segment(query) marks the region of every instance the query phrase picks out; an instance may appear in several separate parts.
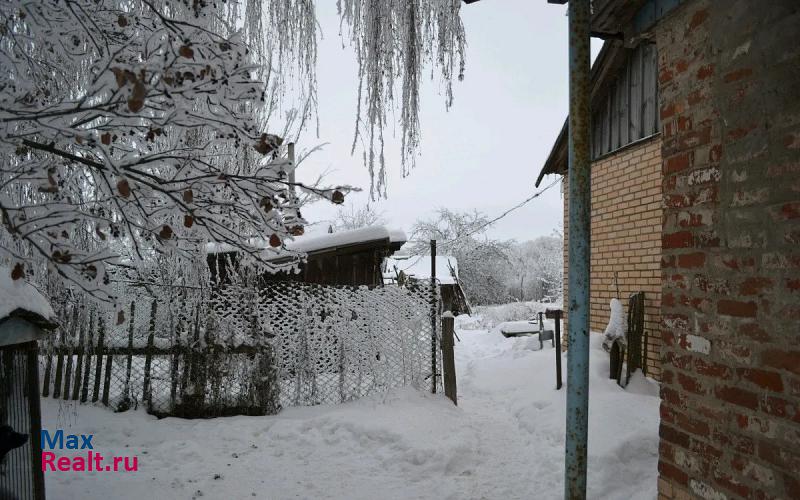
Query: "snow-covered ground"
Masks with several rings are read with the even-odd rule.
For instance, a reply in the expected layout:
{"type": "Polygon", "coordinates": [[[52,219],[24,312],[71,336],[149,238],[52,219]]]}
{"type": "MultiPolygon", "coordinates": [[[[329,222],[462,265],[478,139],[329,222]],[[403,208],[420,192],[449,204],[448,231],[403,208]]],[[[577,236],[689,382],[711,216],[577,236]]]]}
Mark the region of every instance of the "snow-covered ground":
{"type": "MultiPolygon", "coordinates": [[[[142,412],[115,414],[101,408],[61,404],[49,398],[43,398],[43,426],[51,431],[60,427],[70,434],[93,434],[94,451],[107,456],[138,456],[138,472],[46,472],[49,499],[182,499],[199,498],[222,499],[257,498],[280,499],[553,499],[563,497],[563,443],[565,420],[565,390],[555,391],[554,351],[547,343],[541,352],[536,337],[505,338],[497,331],[458,329],[461,342],[456,344],[459,403],[457,408],[442,396],[405,389],[343,405],[286,409],[276,417],[233,417],[208,420],[156,419],[142,412]]],[[[625,391],[608,378],[608,356],[600,349],[601,334],[592,340],[589,446],[589,499],[654,499],[656,494],[659,401],[655,384],[642,378],[634,379],[625,391]]],[[[64,450],[60,455],[83,453],[64,450]]]]}

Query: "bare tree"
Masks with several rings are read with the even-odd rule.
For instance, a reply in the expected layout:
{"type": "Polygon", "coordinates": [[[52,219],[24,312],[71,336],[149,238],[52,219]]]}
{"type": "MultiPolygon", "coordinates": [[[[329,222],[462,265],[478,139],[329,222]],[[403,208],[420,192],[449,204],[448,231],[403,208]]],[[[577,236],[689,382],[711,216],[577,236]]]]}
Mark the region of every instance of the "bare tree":
{"type": "Polygon", "coordinates": [[[509,243],[489,238],[485,233],[490,224],[488,217],[478,211],[468,212],[456,212],[441,207],[432,218],[417,221],[412,230],[413,252],[423,255],[429,253],[429,239],[437,239],[437,252],[442,255],[453,255],[458,261],[459,275],[469,300],[475,304],[496,304],[508,301],[509,297],[506,286],[506,276],[509,264],[507,256],[509,243]]]}
{"type": "Polygon", "coordinates": [[[351,230],[369,226],[385,224],[385,220],[382,212],[375,210],[374,207],[368,204],[360,206],[351,203],[345,206],[340,207],[333,225],[336,230],[351,230]]]}

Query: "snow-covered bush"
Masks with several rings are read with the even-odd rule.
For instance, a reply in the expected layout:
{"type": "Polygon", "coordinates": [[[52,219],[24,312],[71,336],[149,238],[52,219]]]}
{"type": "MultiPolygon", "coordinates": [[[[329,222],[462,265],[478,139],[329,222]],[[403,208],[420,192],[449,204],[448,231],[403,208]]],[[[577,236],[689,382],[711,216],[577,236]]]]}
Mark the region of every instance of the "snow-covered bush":
{"type": "Polygon", "coordinates": [[[609,349],[613,342],[619,338],[624,338],[627,329],[626,324],[626,318],[622,302],[618,299],[615,298],[610,300],[610,315],[609,322],[604,332],[604,336],[605,336],[603,344],[604,348],[609,349]]]}

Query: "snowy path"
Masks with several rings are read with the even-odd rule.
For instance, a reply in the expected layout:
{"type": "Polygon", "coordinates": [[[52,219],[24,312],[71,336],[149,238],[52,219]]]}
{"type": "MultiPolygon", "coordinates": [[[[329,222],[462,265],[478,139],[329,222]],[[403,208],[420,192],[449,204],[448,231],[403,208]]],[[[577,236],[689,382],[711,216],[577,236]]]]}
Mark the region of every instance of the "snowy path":
{"type": "MultiPolygon", "coordinates": [[[[138,455],[138,472],[46,472],[49,499],[117,498],[212,499],[264,498],[403,499],[553,499],[562,497],[564,414],[564,391],[554,391],[554,351],[549,346],[538,352],[538,341],[532,338],[504,339],[500,334],[477,330],[460,330],[461,343],[456,343],[459,402],[457,409],[444,398],[407,389],[341,406],[287,409],[277,417],[237,417],[200,421],[173,419],[157,420],[139,411],[115,415],[103,409],[83,406],[63,406],[48,398],[43,399],[44,427],[51,430],[62,428],[68,433],[94,434],[95,450],[107,455],[138,455]]],[[[599,337],[593,340],[590,413],[589,497],[607,499],[655,499],[659,402],[655,385],[639,378],[624,392],[607,378],[608,361],[599,347],[599,337]]]]}

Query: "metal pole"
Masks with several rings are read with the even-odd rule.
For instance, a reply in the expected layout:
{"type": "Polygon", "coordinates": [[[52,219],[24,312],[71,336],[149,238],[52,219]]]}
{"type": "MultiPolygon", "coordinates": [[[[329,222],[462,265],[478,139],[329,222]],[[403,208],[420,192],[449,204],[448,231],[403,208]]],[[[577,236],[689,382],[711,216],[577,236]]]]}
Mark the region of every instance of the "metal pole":
{"type": "Polygon", "coordinates": [[[438,365],[437,358],[437,338],[436,331],[439,318],[436,297],[437,286],[436,279],[436,240],[432,239],[430,242],[431,254],[431,327],[432,331],[431,344],[431,357],[432,379],[431,392],[435,394],[437,391],[437,369],[438,365]]]}
{"type": "Polygon", "coordinates": [[[569,284],[567,386],[565,461],[565,499],[586,499],[588,417],[589,363],[590,217],[589,95],[590,90],[590,0],[570,0],[568,6],[569,26],[569,199],[568,283],[569,284]]]}
{"type": "Polygon", "coordinates": [[[556,377],[557,385],[556,389],[559,390],[562,388],[562,370],[561,365],[562,351],[560,330],[561,318],[561,310],[557,310],[555,313],[555,333],[554,331],[556,350],[556,377]]]}

